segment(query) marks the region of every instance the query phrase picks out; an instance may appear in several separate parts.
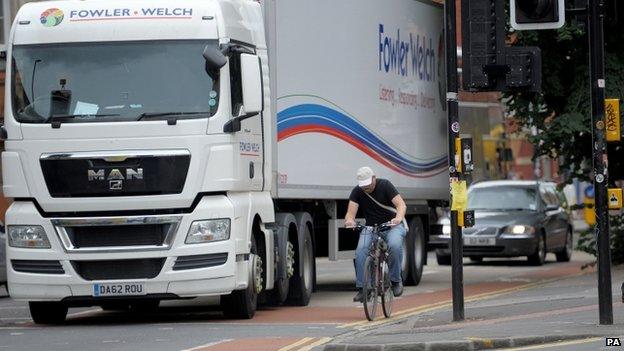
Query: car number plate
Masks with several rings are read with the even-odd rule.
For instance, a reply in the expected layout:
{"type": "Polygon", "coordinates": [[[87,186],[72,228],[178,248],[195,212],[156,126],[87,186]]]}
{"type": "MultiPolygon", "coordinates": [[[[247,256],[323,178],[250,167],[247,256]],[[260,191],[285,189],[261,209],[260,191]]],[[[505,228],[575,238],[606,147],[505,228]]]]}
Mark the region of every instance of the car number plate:
{"type": "Polygon", "coordinates": [[[464,245],[467,246],[494,246],[496,243],[496,239],[492,237],[465,237],[464,240],[464,245]]]}
{"type": "Polygon", "coordinates": [[[135,282],[133,283],[97,283],[93,285],[93,297],[118,296],[135,296],[146,295],[144,283],[135,282]]]}

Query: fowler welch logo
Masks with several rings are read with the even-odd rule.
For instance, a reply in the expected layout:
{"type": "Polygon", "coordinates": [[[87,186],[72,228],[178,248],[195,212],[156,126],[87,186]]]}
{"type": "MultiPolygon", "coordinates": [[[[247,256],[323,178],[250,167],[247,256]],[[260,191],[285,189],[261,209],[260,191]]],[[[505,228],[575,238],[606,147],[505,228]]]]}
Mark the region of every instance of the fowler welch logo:
{"type": "Polygon", "coordinates": [[[64,18],[64,14],[63,11],[57,8],[52,8],[45,11],[41,14],[40,20],[43,25],[47,27],[53,27],[58,25],[62,22],[64,18]]]}

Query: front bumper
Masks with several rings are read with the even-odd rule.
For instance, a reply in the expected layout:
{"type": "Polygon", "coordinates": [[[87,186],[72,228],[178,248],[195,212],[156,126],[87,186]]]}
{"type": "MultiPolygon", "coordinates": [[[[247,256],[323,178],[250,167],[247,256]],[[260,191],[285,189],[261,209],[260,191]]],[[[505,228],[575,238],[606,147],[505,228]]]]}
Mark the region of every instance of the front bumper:
{"type": "MultiPolygon", "coordinates": [[[[238,254],[246,247],[244,236],[236,235],[236,223],[233,206],[226,196],[203,197],[192,213],[175,215],[179,217],[178,227],[166,247],[156,248],[131,248],[108,250],[83,250],[68,247],[67,243],[61,240],[63,236],[52,223],[59,218],[43,218],[32,202],[15,202],[7,212],[7,225],[41,225],[45,230],[51,245],[51,249],[30,249],[7,247],[7,268],[10,296],[17,300],[40,301],[58,301],[66,299],[99,300],[93,296],[94,283],[115,283],[132,282],[143,283],[146,296],[164,296],[184,298],[188,297],[222,295],[227,294],[234,290],[245,288],[247,284],[248,264],[245,255],[238,254]],[[108,261],[114,263],[111,271],[129,269],[123,265],[130,262],[158,261],[162,266],[153,277],[134,279],[107,279],[106,273],[94,273],[98,278],[84,278],[84,274],[77,271],[77,266],[83,262],[108,261]],[[193,221],[213,218],[231,218],[230,240],[203,244],[188,245],[184,243],[188,231],[193,221]],[[180,269],[180,265],[173,269],[180,256],[214,255],[228,255],[222,264],[200,268],[180,269]],[[61,274],[46,274],[17,271],[12,262],[37,261],[60,262],[61,274]]],[[[97,221],[103,218],[93,218],[97,221]]]]}
{"type": "MultiPolygon", "coordinates": [[[[527,256],[534,253],[538,243],[537,238],[531,235],[499,235],[494,237],[495,241],[494,245],[463,245],[463,257],[475,256],[490,257],[510,257],[527,256]]],[[[450,242],[450,236],[441,236],[437,238],[438,247],[436,253],[444,256],[451,255],[450,242]]]]}

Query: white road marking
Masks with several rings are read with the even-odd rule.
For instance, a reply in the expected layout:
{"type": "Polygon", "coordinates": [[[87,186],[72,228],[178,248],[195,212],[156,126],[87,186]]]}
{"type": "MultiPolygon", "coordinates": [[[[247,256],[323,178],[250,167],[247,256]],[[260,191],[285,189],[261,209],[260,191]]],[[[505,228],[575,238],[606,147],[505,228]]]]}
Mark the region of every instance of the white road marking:
{"type": "Polygon", "coordinates": [[[190,349],[185,349],[180,351],[196,351],[213,346],[227,342],[232,341],[232,339],[225,339],[223,340],[222,340],[206,344],[194,347],[190,349]]]}

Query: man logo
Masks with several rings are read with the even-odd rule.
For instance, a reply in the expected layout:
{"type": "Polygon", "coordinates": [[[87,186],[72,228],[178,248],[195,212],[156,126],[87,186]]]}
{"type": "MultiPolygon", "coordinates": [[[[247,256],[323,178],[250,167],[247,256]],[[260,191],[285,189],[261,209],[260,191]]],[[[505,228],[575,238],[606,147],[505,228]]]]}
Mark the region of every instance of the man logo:
{"type": "Polygon", "coordinates": [[[616,337],[610,338],[612,337],[607,337],[606,340],[606,346],[613,346],[615,347],[622,346],[622,343],[620,339],[616,337]]]}
{"type": "Polygon", "coordinates": [[[123,186],[123,181],[121,180],[113,180],[109,181],[109,189],[112,190],[122,190],[123,186]]]}

